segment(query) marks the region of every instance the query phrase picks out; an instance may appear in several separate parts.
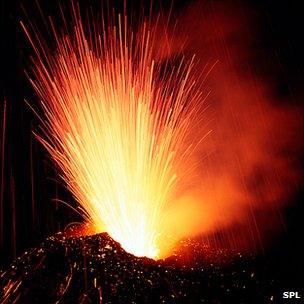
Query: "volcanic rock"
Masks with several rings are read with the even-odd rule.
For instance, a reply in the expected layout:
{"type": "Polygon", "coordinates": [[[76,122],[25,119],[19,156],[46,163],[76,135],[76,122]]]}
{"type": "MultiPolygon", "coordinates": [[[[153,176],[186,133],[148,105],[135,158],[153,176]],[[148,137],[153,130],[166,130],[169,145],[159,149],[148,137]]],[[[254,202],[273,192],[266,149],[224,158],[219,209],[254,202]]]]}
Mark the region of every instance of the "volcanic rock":
{"type": "MultiPolygon", "coordinates": [[[[155,261],[151,259],[136,257],[128,253],[106,233],[82,237],[67,237],[63,234],[59,233],[47,239],[41,245],[26,252],[12,263],[9,268],[1,273],[0,282],[0,303],[37,303],[41,304],[54,303],[72,304],[79,303],[106,303],[110,304],[147,303],[258,303],[269,303],[273,302],[272,287],[273,281],[265,278],[263,266],[254,258],[237,254],[227,264],[212,263],[207,259],[202,258],[191,265],[187,262],[184,266],[178,253],[165,260],[155,261]]],[[[195,245],[195,250],[203,257],[207,250],[203,245],[195,245]]],[[[219,255],[225,256],[223,252],[219,255]]]]}

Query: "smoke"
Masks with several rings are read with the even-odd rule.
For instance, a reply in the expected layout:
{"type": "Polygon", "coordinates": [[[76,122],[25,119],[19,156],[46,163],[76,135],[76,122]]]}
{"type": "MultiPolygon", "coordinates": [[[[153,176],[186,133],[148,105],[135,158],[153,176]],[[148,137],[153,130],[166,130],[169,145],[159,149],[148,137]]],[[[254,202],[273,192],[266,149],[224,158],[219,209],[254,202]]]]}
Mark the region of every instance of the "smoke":
{"type": "Polygon", "coordinates": [[[212,131],[200,145],[197,155],[197,169],[190,186],[178,196],[168,212],[166,229],[168,234],[177,239],[184,237],[199,235],[209,237],[220,232],[228,245],[237,240],[235,247],[245,246],[253,248],[263,237],[263,231],[274,230],[280,220],[277,215],[296,190],[301,180],[299,157],[304,145],[300,139],[303,134],[303,119],[300,108],[278,94],[275,81],[272,76],[276,69],[267,62],[267,52],[258,45],[259,33],[256,18],[249,8],[226,2],[211,2],[191,5],[179,19],[179,23],[168,29],[165,35],[161,35],[158,41],[167,47],[166,56],[176,56],[181,53],[186,54],[195,54],[198,59],[195,71],[198,76],[206,73],[206,64],[210,66],[216,63],[201,86],[203,90],[210,91],[206,102],[208,107],[204,114],[204,124],[200,127],[212,131]],[[266,73],[269,68],[272,72],[266,73]]]}

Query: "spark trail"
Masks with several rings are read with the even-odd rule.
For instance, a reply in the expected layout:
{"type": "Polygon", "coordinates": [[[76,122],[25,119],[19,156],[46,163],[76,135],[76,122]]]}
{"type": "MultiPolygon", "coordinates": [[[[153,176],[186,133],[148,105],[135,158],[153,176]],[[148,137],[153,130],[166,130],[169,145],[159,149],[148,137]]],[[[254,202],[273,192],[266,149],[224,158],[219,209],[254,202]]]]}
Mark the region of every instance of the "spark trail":
{"type": "MultiPolygon", "coordinates": [[[[37,55],[33,58],[33,75],[30,80],[41,100],[43,128],[43,134],[37,136],[61,170],[61,177],[79,204],[79,209],[85,220],[93,225],[95,232],[106,231],[129,252],[139,256],[157,257],[162,255],[162,249],[165,245],[164,227],[167,206],[173,203],[181,181],[190,176],[194,166],[193,153],[202,136],[189,140],[189,134],[194,131],[197,113],[202,107],[202,95],[191,75],[193,60],[180,59],[173,64],[155,54],[156,27],[146,20],[136,31],[129,23],[126,16],[118,15],[106,24],[101,20],[86,24],[80,16],[79,8],[73,3],[73,26],[68,30],[58,31],[52,21],[52,31],[55,42],[55,52],[51,51],[45,42],[37,32],[33,34],[26,26],[22,25],[37,55]]],[[[158,53],[163,52],[160,46],[158,53]]]]}

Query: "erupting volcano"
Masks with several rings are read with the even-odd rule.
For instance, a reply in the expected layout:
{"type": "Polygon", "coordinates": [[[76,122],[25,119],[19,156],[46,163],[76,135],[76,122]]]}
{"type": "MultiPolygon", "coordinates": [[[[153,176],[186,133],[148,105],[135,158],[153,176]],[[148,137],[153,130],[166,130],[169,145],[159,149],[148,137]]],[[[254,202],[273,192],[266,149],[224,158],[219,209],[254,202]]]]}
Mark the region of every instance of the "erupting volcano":
{"type": "Polygon", "coordinates": [[[185,181],[195,165],[192,155],[194,150],[207,133],[197,132],[197,138],[188,136],[199,123],[198,113],[202,111],[203,97],[195,81],[189,74],[194,64],[193,59],[177,59],[172,62],[160,60],[162,49],[155,54],[156,26],[146,20],[136,33],[129,24],[126,16],[119,15],[114,18],[117,22],[107,19],[107,26],[101,19],[90,24],[90,33],[85,33],[84,25],[77,5],[73,5],[73,32],[58,31],[53,26],[53,35],[56,41],[56,49],[54,53],[45,47],[45,42],[39,38],[35,40],[23,26],[38,56],[33,59],[35,79],[30,81],[41,98],[41,104],[44,112],[43,125],[44,136],[37,135],[61,170],[61,175],[68,188],[79,203],[78,211],[92,225],[94,232],[106,231],[129,252],[139,256],[145,256],[155,258],[163,255],[171,241],[164,230],[167,207],[173,203],[181,181],[185,181]]]}
{"type": "MultiPolygon", "coordinates": [[[[296,264],[303,261],[297,241],[303,217],[298,203],[303,170],[300,158],[303,145],[299,138],[303,131],[302,105],[298,101],[301,97],[282,91],[278,65],[273,62],[272,49],[264,39],[255,10],[238,1],[178,1],[169,5],[151,1],[77,1],[55,4],[45,0],[45,7],[37,2],[35,8],[25,8],[6,38],[10,41],[17,30],[30,46],[28,54],[23,42],[20,48],[27,66],[20,64],[22,74],[21,89],[6,96],[0,110],[1,145],[0,252],[4,248],[9,252],[6,271],[0,271],[0,303],[243,303],[271,303],[282,298],[283,290],[301,291],[298,285],[302,272],[296,264]]],[[[8,83],[15,80],[11,75],[12,64],[7,60],[8,83]]],[[[13,54],[6,54],[16,62],[13,54]]],[[[21,74],[17,68],[16,80],[21,74]]]]}
{"type": "MultiPolygon", "coordinates": [[[[296,164],[296,154],[301,145],[293,136],[301,127],[300,113],[290,107],[272,105],[271,85],[262,79],[254,80],[251,69],[240,69],[240,59],[250,55],[249,44],[241,30],[243,22],[229,6],[219,6],[216,13],[211,13],[201,20],[196,7],[190,7],[184,18],[183,29],[168,18],[159,14],[155,17],[151,12],[134,17],[125,7],[122,14],[104,9],[100,15],[90,12],[85,16],[76,2],[72,2],[67,11],[61,7],[61,21],[44,20],[47,30],[44,36],[34,24],[27,25],[20,23],[35,52],[27,76],[40,99],[39,106],[31,100],[27,102],[40,119],[42,129],[34,133],[48,151],[59,170],[63,182],[74,197],[77,205],[65,201],[91,225],[86,234],[106,232],[126,250],[138,256],[161,258],[171,255],[175,243],[184,238],[221,231],[234,224],[241,230],[225,237],[237,250],[247,242],[253,249],[256,243],[261,244],[261,231],[266,224],[259,225],[255,215],[261,210],[266,211],[282,206],[293,192],[300,177],[300,171],[296,164]],[[290,157],[285,157],[284,151],[293,151],[290,157]],[[226,46],[230,50],[228,61],[225,52],[226,46]],[[283,131],[277,126],[286,125],[283,131]],[[222,46],[221,39],[228,42],[222,46]]],[[[269,226],[272,230],[277,220],[267,213],[269,226]]]]}

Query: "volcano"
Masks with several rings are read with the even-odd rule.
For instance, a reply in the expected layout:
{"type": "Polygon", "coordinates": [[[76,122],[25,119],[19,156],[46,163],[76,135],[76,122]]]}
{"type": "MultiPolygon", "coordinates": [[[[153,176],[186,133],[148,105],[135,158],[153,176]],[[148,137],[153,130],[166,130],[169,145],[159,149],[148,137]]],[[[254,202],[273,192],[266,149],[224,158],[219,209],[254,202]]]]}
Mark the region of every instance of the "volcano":
{"type": "Polygon", "coordinates": [[[137,257],[128,253],[106,233],[89,236],[76,236],[68,237],[63,233],[59,233],[47,239],[39,246],[27,251],[13,262],[7,270],[1,273],[0,286],[0,303],[114,303],[260,303],[271,303],[273,299],[272,293],[275,282],[268,276],[265,264],[252,256],[245,256],[239,253],[229,254],[224,250],[212,250],[205,245],[196,241],[184,242],[184,247],[190,247],[192,256],[199,255],[200,259],[184,259],[177,253],[166,259],[157,261],[144,257],[137,257]],[[220,262],[228,259],[229,263],[220,262]],[[211,261],[210,256],[217,257],[211,261]]]}

